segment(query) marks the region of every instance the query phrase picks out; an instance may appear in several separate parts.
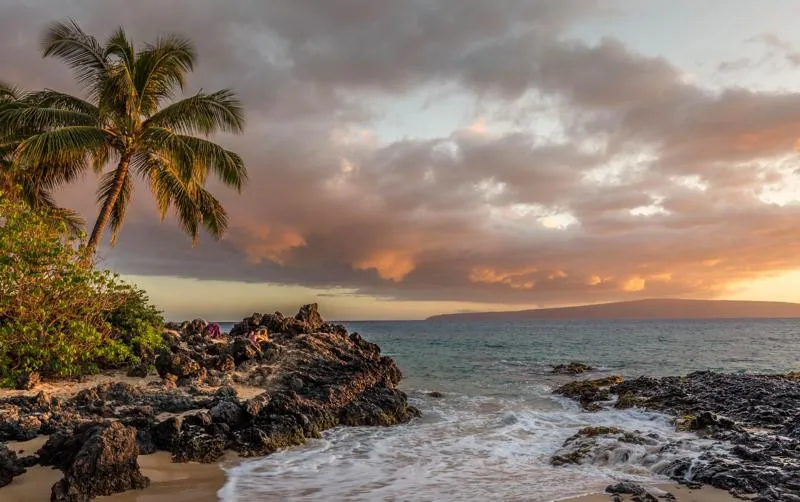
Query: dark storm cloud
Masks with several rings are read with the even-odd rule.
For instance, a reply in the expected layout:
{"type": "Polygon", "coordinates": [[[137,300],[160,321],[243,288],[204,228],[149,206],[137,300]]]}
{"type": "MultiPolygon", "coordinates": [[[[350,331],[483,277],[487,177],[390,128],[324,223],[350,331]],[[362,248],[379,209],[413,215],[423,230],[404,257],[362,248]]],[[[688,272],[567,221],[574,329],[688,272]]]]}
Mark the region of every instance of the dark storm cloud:
{"type": "MultiPolygon", "coordinates": [[[[739,89],[707,90],[666,59],[647,56],[611,37],[592,44],[566,36],[571,24],[607,12],[611,2],[508,0],[324,0],[122,2],[76,0],[64,3],[0,0],[0,78],[33,87],[72,88],[68,73],[57,62],[40,60],[37,37],[47,22],[72,15],[89,31],[103,36],[122,23],[138,41],[150,40],[160,33],[181,32],[195,39],[201,59],[191,88],[232,87],[240,93],[249,112],[247,135],[222,140],[245,157],[252,179],[242,196],[221,192],[231,217],[231,232],[220,244],[204,241],[194,249],[171,221],[160,225],[142,186],[136,207],[107,263],[122,272],[226,280],[356,288],[361,293],[408,299],[532,303],[553,303],[610,300],[634,296],[714,296],[723,292],[729,283],[799,266],[800,235],[793,231],[800,207],[768,205],[760,198],[765,187],[782,186],[795,165],[789,160],[800,126],[800,95],[739,89]],[[535,115],[525,98],[535,95],[555,109],[550,118],[563,133],[549,136],[529,131],[492,130],[479,124],[435,138],[380,142],[371,130],[385,103],[431,85],[448,85],[490,107],[535,115]]],[[[86,187],[68,189],[64,198],[85,209],[86,187]]]]}

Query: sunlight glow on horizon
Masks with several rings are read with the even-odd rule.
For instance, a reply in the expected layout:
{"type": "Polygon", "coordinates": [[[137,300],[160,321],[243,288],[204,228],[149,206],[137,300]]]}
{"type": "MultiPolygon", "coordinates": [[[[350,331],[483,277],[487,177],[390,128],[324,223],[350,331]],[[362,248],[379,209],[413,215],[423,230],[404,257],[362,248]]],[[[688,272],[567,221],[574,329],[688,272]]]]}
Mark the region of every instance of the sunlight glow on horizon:
{"type": "MultiPolygon", "coordinates": [[[[237,321],[254,312],[271,312],[277,310],[292,316],[301,304],[318,302],[324,317],[331,320],[416,320],[439,314],[467,312],[511,311],[538,308],[577,306],[582,304],[573,302],[548,305],[530,305],[448,301],[410,301],[385,299],[359,294],[353,289],[321,289],[271,284],[241,283],[229,281],[215,281],[159,276],[128,276],[123,277],[147,291],[152,301],[158,305],[170,305],[164,316],[170,320],[185,320],[199,317],[220,321],[237,321]]],[[[731,292],[715,299],[726,300],[800,302],[800,269],[745,282],[730,285],[731,292]]]]}

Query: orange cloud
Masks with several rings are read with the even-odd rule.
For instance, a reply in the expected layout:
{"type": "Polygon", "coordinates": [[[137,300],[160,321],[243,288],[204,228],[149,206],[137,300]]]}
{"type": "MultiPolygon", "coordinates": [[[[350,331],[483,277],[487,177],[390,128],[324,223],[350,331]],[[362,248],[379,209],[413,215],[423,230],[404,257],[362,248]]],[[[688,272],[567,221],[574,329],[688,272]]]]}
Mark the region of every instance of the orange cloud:
{"type": "Polygon", "coordinates": [[[501,271],[486,267],[480,267],[478,268],[473,268],[470,273],[470,281],[475,283],[494,284],[504,284],[514,289],[533,289],[537,283],[528,276],[538,271],[538,268],[527,268],[509,272],[501,271]]]}
{"type": "MultiPolygon", "coordinates": [[[[265,225],[259,225],[248,230],[242,247],[250,263],[258,264],[265,260],[284,265],[293,249],[307,245],[302,235],[295,231],[287,229],[281,230],[275,230],[265,225]]],[[[241,235],[237,240],[242,241],[241,235]]]]}
{"type": "Polygon", "coordinates": [[[623,291],[628,292],[636,292],[644,290],[646,286],[646,282],[645,279],[639,276],[635,276],[630,278],[623,283],[622,287],[623,291]]]}
{"type": "Polygon", "coordinates": [[[610,277],[602,277],[598,275],[592,275],[594,276],[590,276],[586,281],[586,284],[592,286],[597,286],[608,282],[613,279],[610,277]]]}
{"type": "Polygon", "coordinates": [[[367,270],[374,269],[382,279],[397,282],[401,282],[410,273],[415,269],[416,265],[414,258],[409,252],[403,251],[393,251],[387,250],[375,252],[369,257],[356,263],[353,267],[358,270],[367,270]]]}

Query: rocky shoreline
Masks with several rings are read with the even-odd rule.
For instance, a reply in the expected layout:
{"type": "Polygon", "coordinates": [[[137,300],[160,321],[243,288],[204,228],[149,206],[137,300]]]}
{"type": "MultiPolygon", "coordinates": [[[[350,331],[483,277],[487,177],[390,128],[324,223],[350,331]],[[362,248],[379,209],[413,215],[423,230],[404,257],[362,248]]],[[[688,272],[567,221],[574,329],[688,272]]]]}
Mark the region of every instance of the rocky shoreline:
{"type": "Polygon", "coordinates": [[[339,325],[323,322],[315,305],[307,305],[294,318],[276,314],[254,314],[235,326],[229,335],[200,320],[169,326],[165,334],[168,347],[152,360],[160,379],[147,378],[152,371],[148,364],[129,370],[129,376],[142,379],[140,386],[120,381],[99,384],[66,397],[55,397],[43,392],[0,399],[0,488],[35,465],[54,466],[64,472],[64,478],[52,487],[51,501],[81,501],[147,486],[149,480],[138,471],[137,455],[169,451],[174,462],[217,462],[227,450],[245,457],[266,455],[280,448],[304,442],[335,426],[387,426],[407,422],[420,414],[417,409],[408,405],[406,395],[395,387],[403,376],[394,362],[380,353],[380,348],[339,325]],[[9,441],[27,441],[41,435],[50,435],[48,442],[34,454],[21,458],[3,445],[9,441]],[[238,394],[236,387],[243,384],[263,390],[260,394],[247,398],[238,394]]]}
{"type": "Polygon", "coordinates": [[[677,430],[693,433],[706,444],[695,458],[674,458],[670,456],[677,445],[655,435],[647,435],[614,427],[586,428],[569,438],[551,460],[554,465],[579,464],[595,461],[599,455],[624,455],[639,454],[655,471],[681,483],[692,485],[707,485],[726,490],[735,496],[759,502],[800,502],[800,374],[768,375],[723,374],[710,372],[695,372],[683,377],[652,378],[648,377],[626,380],[616,376],[571,382],[556,389],[555,393],[574,399],[588,412],[602,413],[607,408],[625,409],[634,407],[674,415],[677,430]]]}
{"type": "MultiPolygon", "coordinates": [[[[35,466],[53,466],[64,474],[50,489],[51,501],[82,501],[148,486],[150,481],[140,470],[141,455],[169,455],[172,462],[218,463],[228,451],[244,457],[264,456],[284,447],[300,444],[335,426],[389,426],[407,422],[421,414],[396,387],[402,377],[398,366],[374,344],[336,324],[325,323],[314,305],[307,305],[295,316],[252,314],[227,333],[201,320],[168,325],[164,333],[167,346],[141,365],[91,385],[76,384],[73,390],[60,393],[71,384],[38,385],[34,390],[9,392],[0,401],[0,488],[35,466]],[[47,442],[34,453],[19,454],[6,446],[11,442],[29,440],[48,435],[47,442]]],[[[623,379],[617,376],[580,380],[577,376],[595,370],[587,365],[576,362],[554,367],[552,373],[574,379],[553,391],[577,402],[588,413],[634,408],[673,415],[676,429],[685,433],[686,440],[614,427],[585,427],[568,439],[550,460],[554,466],[609,462],[636,456],[636,463],[690,487],[711,486],[757,502],[800,501],[800,374],[770,375],[738,375],[698,372],[681,377],[623,379]],[[696,455],[688,456],[678,442],[697,444],[696,455]]],[[[623,500],[669,500],[655,491],[628,482],[609,486],[609,496],[623,500]]]]}

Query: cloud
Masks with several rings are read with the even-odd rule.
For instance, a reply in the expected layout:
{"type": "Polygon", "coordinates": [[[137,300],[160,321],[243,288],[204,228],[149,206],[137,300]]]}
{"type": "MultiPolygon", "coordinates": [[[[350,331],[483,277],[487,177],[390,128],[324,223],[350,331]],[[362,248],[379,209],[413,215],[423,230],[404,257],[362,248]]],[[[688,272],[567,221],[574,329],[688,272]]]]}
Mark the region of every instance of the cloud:
{"type": "MultiPolygon", "coordinates": [[[[439,300],[544,305],[661,296],[713,297],[725,293],[730,284],[799,266],[798,203],[777,205],[765,199],[766,191],[788,186],[798,167],[793,149],[800,130],[800,94],[743,88],[707,89],[666,58],[648,56],[610,36],[591,42],[570,36],[570,27],[606,12],[609,2],[509,0],[490,2],[479,0],[305,0],[241,1],[231,4],[207,1],[136,2],[79,0],[54,6],[50,1],[0,0],[0,65],[6,78],[33,87],[49,86],[74,90],[66,69],[38,58],[37,31],[51,20],[74,15],[88,31],[105,34],[122,22],[139,42],[174,30],[196,39],[201,62],[191,88],[232,87],[242,95],[248,110],[247,135],[221,140],[244,156],[252,179],[241,196],[220,190],[232,222],[230,234],[219,244],[204,240],[194,249],[172,221],[159,224],[144,186],[137,188],[137,202],[115,250],[106,252],[108,266],[130,274],[344,288],[355,293],[408,300],[439,300]],[[478,105],[479,113],[444,134],[421,138],[411,129],[401,138],[382,138],[377,130],[388,109],[402,109],[409,95],[441,86],[478,105]]],[[[70,188],[62,199],[85,210],[91,176],[84,187],[70,188]]],[[[435,101],[427,110],[406,110],[421,122],[437,120],[435,101]]]]}

